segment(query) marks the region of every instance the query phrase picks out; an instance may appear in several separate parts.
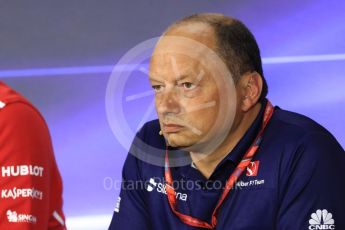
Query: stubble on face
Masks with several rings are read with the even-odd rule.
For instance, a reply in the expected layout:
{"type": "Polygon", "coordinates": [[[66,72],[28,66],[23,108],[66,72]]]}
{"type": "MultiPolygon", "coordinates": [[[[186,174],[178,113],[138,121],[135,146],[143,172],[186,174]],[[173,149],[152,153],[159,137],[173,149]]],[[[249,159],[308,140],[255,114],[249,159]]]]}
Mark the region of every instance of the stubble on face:
{"type": "Polygon", "coordinates": [[[198,25],[197,27],[193,27],[178,28],[178,30],[167,33],[166,36],[186,37],[204,45],[204,47],[200,46],[188,51],[195,53],[192,55],[186,55],[186,50],[180,47],[177,41],[176,44],[162,37],[156,48],[151,60],[150,67],[150,74],[155,80],[150,82],[153,85],[164,85],[166,91],[163,93],[156,93],[155,98],[155,103],[158,116],[164,137],[170,146],[189,149],[207,144],[208,139],[216,135],[211,133],[211,129],[214,128],[216,121],[220,114],[220,97],[227,97],[227,92],[218,88],[223,83],[215,82],[218,80],[213,71],[207,65],[205,48],[215,50],[216,44],[213,31],[209,26],[203,25],[198,25]],[[189,82],[196,85],[195,89],[184,91],[178,84],[184,82],[189,82]],[[171,123],[181,125],[183,128],[177,128],[175,133],[173,129],[164,126],[171,123]],[[184,81],[178,82],[181,77],[185,77],[184,81]]]}

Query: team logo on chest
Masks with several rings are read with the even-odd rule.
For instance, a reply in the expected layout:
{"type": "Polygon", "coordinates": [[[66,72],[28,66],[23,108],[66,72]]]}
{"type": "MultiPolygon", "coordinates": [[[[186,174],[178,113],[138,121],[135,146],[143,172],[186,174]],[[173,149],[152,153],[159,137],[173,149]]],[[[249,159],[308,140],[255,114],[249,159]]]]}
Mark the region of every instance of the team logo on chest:
{"type": "Polygon", "coordinates": [[[252,177],[253,176],[257,176],[259,168],[259,165],[260,161],[253,161],[252,163],[251,161],[247,168],[246,172],[246,176],[252,177]]]}
{"type": "MultiPolygon", "coordinates": [[[[167,195],[166,189],[166,185],[165,183],[161,183],[159,178],[150,178],[147,185],[146,184],[146,189],[148,192],[152,192],[155,191],[162,194],[167,195]]],[[[176,192],[176,198],[179,200],[183,201],[187,201],[188,196],[186,193],[176,192]]]]}

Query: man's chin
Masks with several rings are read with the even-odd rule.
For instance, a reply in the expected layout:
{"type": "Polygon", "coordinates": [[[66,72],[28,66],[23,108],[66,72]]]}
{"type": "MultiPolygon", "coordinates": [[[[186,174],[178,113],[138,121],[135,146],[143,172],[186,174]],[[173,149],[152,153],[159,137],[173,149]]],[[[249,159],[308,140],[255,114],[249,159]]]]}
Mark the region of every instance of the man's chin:
{"type": "Polygon", "coordinates": [[[190,147],[191,147],[191,146],[185,143],[176,142],[172,141],[168,141],[169,146],[180,149],[186,149],[190,147]]]}
{"type": "MultiPolygon", "coordinates": [[[[210,145],[209,147],[208,144],[204,142],[197,142],[199,141],[191,142],[190,140],[184,141],[171,139],[171,140],[168,141],[169,146],[180,149],[181,150],[189,152],[197,152],[204,153],[209,152],[210,145]]],[[[212,147],[211,148],[212,150],[212,147]]]]}
{"type": "Polygon", "coordinates": [[[179,136],[169,135],[167,139],[168,144],[172,147],[182,149],[187,148],[193,145],[195,143],[191,143],[191,141],[189,139],[185,138],[179,136]]]}
{"type": "Polygon", "coordinates": [[[178,137],[178,138],[170,136],[167,140],[168,140],[168,142],[169,146],[183,150],[188,151],[192,151],[198,146],[197,141],[193,141],[189,138],[184,138],[178,137]]]}

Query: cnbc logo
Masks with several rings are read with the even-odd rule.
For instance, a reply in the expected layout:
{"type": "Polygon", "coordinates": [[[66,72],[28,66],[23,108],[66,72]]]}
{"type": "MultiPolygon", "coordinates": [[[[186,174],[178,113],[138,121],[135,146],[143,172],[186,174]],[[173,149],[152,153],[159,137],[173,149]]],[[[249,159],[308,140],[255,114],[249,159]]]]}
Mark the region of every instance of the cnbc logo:
{"type": "Polygon", "coordinates": [[[335,229],[334,220],[331,213],[329,213],[326,209],[320,210],[320,209],[313,213],[311,214],[311,218],[309,221],[309,230],[321,230],[328,229],[333,230],[335,229]]]}

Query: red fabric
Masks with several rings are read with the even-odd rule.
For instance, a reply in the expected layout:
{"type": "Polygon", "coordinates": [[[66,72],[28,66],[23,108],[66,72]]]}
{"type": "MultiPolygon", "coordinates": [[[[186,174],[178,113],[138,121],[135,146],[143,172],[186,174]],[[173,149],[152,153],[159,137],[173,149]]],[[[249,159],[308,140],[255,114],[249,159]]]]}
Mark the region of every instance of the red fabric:
{"type": "Polygon", "coordinates": [[[64,215],[62,209],[62,180],[56,164],[48,128],[44,120],[40,114],[27,100],[0,81],[0,187],[1,191],[0,216],[0,229],[65,229],[64,225],[59,222],[65,222],[64,215]],[[1,105],[6,105],[2,108],[1,109],[1,105]]]}

